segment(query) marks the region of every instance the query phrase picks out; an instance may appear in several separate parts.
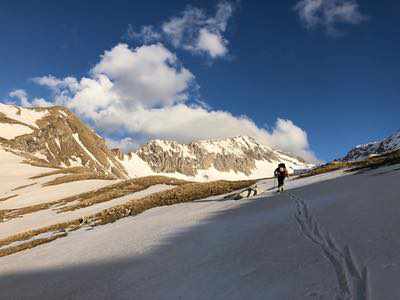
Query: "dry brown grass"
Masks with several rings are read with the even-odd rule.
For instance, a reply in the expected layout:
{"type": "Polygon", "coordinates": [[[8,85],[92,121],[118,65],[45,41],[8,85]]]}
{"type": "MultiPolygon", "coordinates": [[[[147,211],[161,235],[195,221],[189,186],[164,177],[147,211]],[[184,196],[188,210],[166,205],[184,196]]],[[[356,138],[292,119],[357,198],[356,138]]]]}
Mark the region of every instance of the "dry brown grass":
{"type": "Polygon", "coordinates": [[[171,190],[155,193],[140,199],[133,199],[122,205],[119,205],[102,211],[88,218],[86,221],[94,225],[105,224],[113,222],[123,217],[137,215],[149,209],[156,207],[176,204],[185,202],[189,202],[200,199],[232,192],[253,185],[257,181],[237,181],[233,182],[229,181],[214,181],[216,182],[200,183],[190,183],[179,186],[171,190]]]}
{"type": "Polygon", "coordinates": [[[296,179],[304,178],[313,176],[326,173],[331,172],[342,169],[350,168],[353,164],[352,163],[335,161],[321,166],[316,167],[304,174],[298,176],[296,179]]]}
{"type": "Polygon", "coordinates": [[[334,161],[325,165],[317,167],[306,173],[296,178],[298,179],[313,176],[334,171],[342,169],[347,172],[351,172],[373,168],[378,168],[378,167],[400,163],[400,150],[398,150],[393,152],[382,155],[369,158],[365,160],[352,162],[348,162],[334,161]]]}
{"type": "Polygon", "coordinates": [[[72,205],[66,206],[59,209],[58,208],[58,212],[65,212],[92,206],[92,205],[105,202],[137,192],[144,190],[154,185],[161,184],[172,185],[177,186],[189,183],[187,181],[171,178],[160,176],[149,176],[125,181],[109,186],[105,187],[94,192],[85,193],[79,196],[79,198],[75,198],[71,201],[79,201],[79,203],[72,205]]]}
{"type": "MultiPolygon", "coordinates": [[[[151,208],[187,202],[232,192],[253,185],[257,181],[238,181],[234,182],[226,181],[220,181],[205,183],[187,183],[177,180],[180,185],[171,190],[160,192],[138,199],[133,199],[124,204],[113,207],[87,217],[73,220],[68,222],[56,224],[42,228],[25,232],[8,237],[0,241],[0,257],[8,255],[38,246],[39,245],[50,242],[58,238],[66,236],[68,232],[76,230],[87,224],[91,226],[97,226],[104,225],[125,217],[139,214],[151,208]],[[47,232],[61,232],[66,234],[53,236],[49,238],[41,239],[33,239],[34,237],[47,232]],[[27,242],[15,246],[5,247],[11,243],[26,240],[27,242]]],[[[149,180],[158,180],[155,178],[139,178],[138,181],[143,183],[149,180]]]]}
{"type": "Polygon", "coordinates": [[[31,183],[33,184],[29,184],[17,187],[11,190],[11,191],[15,191],[23,189],[31,186],[36,185],[36,183],[31,183]]]}
{"type": "Polygon", "coordinates": [[[0,197],[0,202],[1,202],[14,198],[18,196],[18,194],[14,194],[9,196],[1,198],[0,197]]]}
{"type": "Polygon", "coordinates": [[[56,207],[60,207],[57,212],[64,212],[86,207],[99,203],[105,202],[143,190],[153,185],[159,184],[178,185],[184,184],[188,182],[171,178],[159,176],[149,176],[140,178],[127,180],[98,189],[76,195],[53,201],[24,207],[15,209],[0,210],[0,222],[20,217],[24,215],[56,207]],[[67,206],[63,208],[61,207],[73,201],[78,201],[78,204],[67,206]]]}
{"type": "Polygon", "coordinates": [[[373,157],[354,165],[349,171],[350,172],[366,169],[371,169],[400,163],[400,150],[396,150],[398,151],[391,152],[384,155],[373,157]]]}
{"type": "Polygon", "coordinates": [[[84,167],[74,167],[72,168],[64,168],[41,174],[32,177],[29,179],[37,179],[54,175],[65,174],[65,175],[54,179],[50,181],[42,185],[44,186],[52,186],[72,182],[86,180],[116,180],[115,176],[111,175],[97,174],[93,172],[89,169],[84,167]]]}
{"type": "Polygon", "coordinates": [[[80,219],[76,219],[68,222],[59,223],[52,225],[33,230],[30,230],[10,236],[1,240],[0,241],[0,248],[1,248],[15,242],[20,241],[26,241],[31,239],[41,234],[51,232],[66,232],[71,231],[79,227],[82,223],[80,219]]]}
{"type": "Polygon", "coordinates": [[[116,180],[115,176],[111,176],[107,175],[90,173],[85,173],[87,174],[75,174],[62,176],[50,181],[43,184],[43,186],[53,186],[77,181],[90,180],[116,180]]]}
{"type": "Polygon", "coordinates": [[[40,174],[29,178],[30,179],[37,179],[49,176],[61,174],[73,174],[88,173],[89,169],[82,167],[75,167],[71,168],[67,168],[59,169],[45,173],[40,174]]]}
{"type": "Polygon", "coordinates": [[[68,233],[62,233],[46,238],[34,239],[34,240],[19,244],[19,245],[8,247],[4,249],[0,249],[0,257],[8,256],[9,255],[26,250],[30,249],[43,244],[48,243],[55,240],[59,238],[66,237],[68,233]]]}

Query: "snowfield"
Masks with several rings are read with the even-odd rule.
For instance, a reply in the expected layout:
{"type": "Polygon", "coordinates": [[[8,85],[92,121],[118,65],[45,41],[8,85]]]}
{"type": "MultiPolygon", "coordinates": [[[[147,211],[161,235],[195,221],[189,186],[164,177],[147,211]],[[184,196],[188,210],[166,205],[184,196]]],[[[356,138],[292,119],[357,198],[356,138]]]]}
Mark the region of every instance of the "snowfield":
{"type": "Polygon", "coordinates": [[[19,136],[32,133],[33,131],[32,129],[24,125],[16,124],[0,123],[0,137],[9,140],[13,139],[19,136]]]}
{"type": "Polygon", "coordinates": [[[86,231],[81,229],[53,242],[0,259],[0,299],[7,299],[339,299],[398,299],[400,288],[397,282],[400,275],[400,209],[398,196],[400,192],[400,165],[344,175],[341,171],[288,182],[289,190],[282,194],[273,193],[273,179],[258,183],[267,191],[255,198],[237,201],[215,197],[182,204],[148,210],[144,213],[86,231]]]}
{"type": "Polygon", "coordinates": [[[33,127],[38,128],[36,122],[41,119],[47,115],[48,115],[48,111],[44,110],[40,111],[38,111],[31,109],[27,109],[22,107],[0,103],[0,113],[4,114],[5,116],[9,118],[25,124],[33,127]]]}

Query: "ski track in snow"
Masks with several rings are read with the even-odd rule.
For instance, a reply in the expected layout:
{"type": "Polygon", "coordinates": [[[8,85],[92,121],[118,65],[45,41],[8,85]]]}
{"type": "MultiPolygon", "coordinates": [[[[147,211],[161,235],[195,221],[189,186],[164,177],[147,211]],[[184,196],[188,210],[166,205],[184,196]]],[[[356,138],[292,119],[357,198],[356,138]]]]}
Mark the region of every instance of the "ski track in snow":
{"type": "Polygon", "coordinates": [[[296,196],[291,192],[287,192],[290,198],[295,202],[296,208],[294,217],[302,234],[309,240],[320,248],[323,254],[333,267],[335,271],[339,289],[336,299],[341,300],[369,300],[368,281],[368,270],[367,266],[362,266],[361,271],[355,260],[349,245],[345,245],[343,249],[337,244],[332,235],[323,228],[316,218],[311,212],[305,201],[296,196]]]}

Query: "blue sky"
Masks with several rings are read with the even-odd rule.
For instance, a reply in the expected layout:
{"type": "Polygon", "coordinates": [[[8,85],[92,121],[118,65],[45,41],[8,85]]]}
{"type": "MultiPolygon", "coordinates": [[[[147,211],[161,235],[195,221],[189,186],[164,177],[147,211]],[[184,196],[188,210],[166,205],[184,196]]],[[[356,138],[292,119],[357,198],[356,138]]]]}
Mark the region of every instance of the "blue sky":
{"type": "Polygon", "coordinates": [[[16,1],[1,1],[0,8],[0,33],[3,41],[0,48],[0,98],[5,102],[15,101],[18,105],[25,96],[28,104],[63,104],[74,110],[114,144],[133,147],[149,138],[172,138],[184,141],[197,138],[230,136],[236,133],[254,135],[265,143],[306,157],[313,151],[318,159],[329,160],[341,156],[354,145],[382,138],[399,129],[400,95],[399,75],[400,65],[400,3],[396,1],[307,0],[299,1],[153,1],[16,1]],[[183,32],[182,36],[176,37],[179,30],[183,32]]]}

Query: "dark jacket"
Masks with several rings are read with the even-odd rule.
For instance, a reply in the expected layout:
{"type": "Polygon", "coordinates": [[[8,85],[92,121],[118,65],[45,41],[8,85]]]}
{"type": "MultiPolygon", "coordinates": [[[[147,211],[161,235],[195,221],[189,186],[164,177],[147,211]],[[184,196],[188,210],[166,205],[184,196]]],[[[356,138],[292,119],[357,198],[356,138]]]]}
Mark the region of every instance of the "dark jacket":
{"type": "Polygon", "coordinates": [[[278,167],[274,172],[274,176],[280,178],[284,178],[288,177],[288,172],[286,168],[284,167],[278,167]]]}

